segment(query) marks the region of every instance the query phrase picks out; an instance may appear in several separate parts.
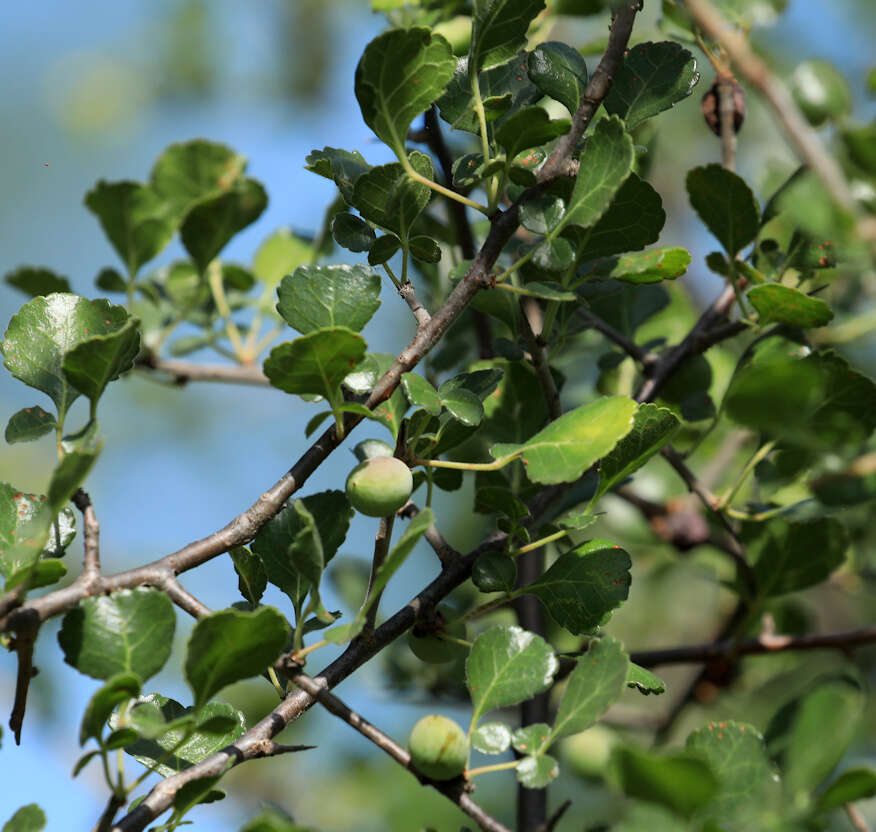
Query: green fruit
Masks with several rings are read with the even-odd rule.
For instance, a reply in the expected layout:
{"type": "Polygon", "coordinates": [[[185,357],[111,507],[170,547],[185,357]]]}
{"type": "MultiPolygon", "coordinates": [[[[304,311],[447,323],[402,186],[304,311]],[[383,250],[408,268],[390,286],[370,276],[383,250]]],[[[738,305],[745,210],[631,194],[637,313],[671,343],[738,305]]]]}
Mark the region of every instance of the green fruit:
{"type": "Polygon", "coordinates": [[[811,125],[818,127],[829,120],[834,120],[848,113],[851,108],[851,92],[845,79],[832,64],[821,60],[811,60],[800,63],[794,71],[791,81],[791,90],[795,101],[811,125]]]}
{"type": "Polygon", "coordinates": [[[384,517],[394,514],[409,500],[413,487],[413,479],[411,471],[405,463],[395,457],[374,457],[364,461],[352,470],[346,481],[346,494],[352,505],[364,515],[378,517],[384,517]]]}
{"type": "Polygon", "coordinates": [[[371,458],[382,456],[388,457],[392,457],[394,453],[393,447],[387,443],[381,440],[372,438],[361,441],[353,448],[353,453],[359,462],[363,462],[371,458]]]}
{"type": "Polygon", "coordinates": [[[439,634],[444,634],[461,639],[466,639],[466,629],[465,622],[459,619],[451,621],[449,625],[445,622],[456,614],[451,607],[444,605],[436,610],[435,619],[436,628],[430,632],[421,632],[419,627],[415,626],[408,636],[408,644],[413,653],[423,662],[437,664],[450,662],[465,654],[467,650],[463,645],[441,639],[439,634]]]}
{"type": "Polygon", "coordinates": [[[435,780],[450,780],[462,774],[467,763],[468,747],[466,736],[461,727],[452,720],[438,714],[431,714],[420,719],[413,728],[409,737],[408,746],[413,766],[422,774],[435,780]]]}

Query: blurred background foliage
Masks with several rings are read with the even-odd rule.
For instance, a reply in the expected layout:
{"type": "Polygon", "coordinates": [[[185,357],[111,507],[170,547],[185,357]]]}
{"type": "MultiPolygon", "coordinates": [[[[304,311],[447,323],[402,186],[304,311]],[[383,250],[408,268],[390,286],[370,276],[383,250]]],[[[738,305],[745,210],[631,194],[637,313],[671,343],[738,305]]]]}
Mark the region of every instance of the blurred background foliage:
{"type": "MultiPolygon", "coordinates": [[[[3,272],[23,264],[44,265],[70,277],[74,291],[94,297],[93,278],[113,257],[81,198],[97,179],[144,178],[152,161],[168,143],[200,136],[227,143],[250,159],[250,173],[266,184],[271,204],[258,223],[235,238],[226,255],[248,262],[260,241],[281,224],[311,232],[333,196],[331,184],[302,170],[307,152],[325,145],[360,149],[372,165],[390,160],[362,122],[353,95],[353,71],[363,47],[385,24],[364,0],[79,0],[46,0],[38,4],[7,4],[0,14],[0,65],[2,69],[0,244],[3,272]]],[[[117,571],[168,552],[224,524],[298,458],[311,408],[271,390],[191,386],[180,391],[136,375],[107,394],[102,421],[107,447],[89,486],[100,516],[106,568],[117,571]]],[[[225,780],[230,800],[200,809],[195,821],[212,830],[236,830],[263,801],[276,802],[305,823],[324,830],[457,829],[464,816],[330,716],[315,710],[289,728],[287,741],[319,744],[321,751],[236,768],[225,780]]],[[[89,828],[105,801],[101,778],[90,769],[71,782],[77,721],[94,685],[58,660],[54,621],[40,635],[37,678],[21,748],[4,735],[0,818],[30,800],[44,805],[51,830],[89,828]]],[[[709,639],[733,600],[719,582],[730,577],[726,562],[702,545],[682,555],[658,541],[639,513],[616,498],[594,534],[610,536],[634,554],[634,578],[629,601],[611,620],[609,631],[633,650],[709,639]]],[[[688,277],[669,288],[670,303],[645,329],[678,339],[722,285],[701,263],[713,246],[689,207],[683,184],[688,168],[719,159],[719,142],[704,124],[697,102],[713,80],[711,66],[697,53],[702,79],[693,96],[658,120],[657,135],[644,135],[650,179],[663,198],[668,220],[660,243],[684,245],[695,255],[688,277]]],[[[870,0],[768,2],[764,0],[729,0],[724,4],[754,21],[753,41],[786,80],[804,58],[827,59],[839,69],[851,92],[849,119],[865,124],[874,114],[872,47],[876,7],[870,0]]],[[[843,655],[820,652],[747,659],[731,677],[704,683],[669,739],[679,739],[709,719],[741,719],[763,728],[779,706],[805,690],[814,677],[846,665],[843,655]]],[[[465,722],[457,666],[430,666],[428,679],[411,680],[421,667],[401,642],[343,686],[340,695],[399,740],[422,713],[438,709],[465,722]]],[[[568,796],[576,802],[559,829],[582,829],[615,819],[619,799],[593,778],[619,735],[644,739],[670,704],[628,693],[602,726],[567,742],[564,774],[550,792],[554,807],[568,796]]],[[[853,562],[821,586],[777,600],[770,611],[781,633],[846,630],[866,622],[876,603],[876,533],[865,505],[854,523],[853,562]]],[[[763,200],[797,166],[775,124],[751,92],[739,144],[738,169],[763,200]]],[[[837,269],[831,280],[857,322],[834,340],[859,369],[876,373],[876,336],[872,322],[876,275],[837,269]]],[[[50,445],[15,445],[0,454],[0,479],[39,493],[51,468],[50,445]]],[[[463,551],[479,539],[484,520],[469,513],[471,486],[435,501],[442,530],[463,551]]],[[[231,562],[221,558],[185,578],[185,585],[212,607],[226,606],[237,597],[231,562]]],[[[372,350],[396,352],[412,332],[406,309],[385,292],[381,323],[364,331],[372,350]]],[[[429,551],[412,557],[383,603],[393,610],[436,571],[429,551]]],[[[604,40],[607,14],[562,20],[550,36],[578,45],[604,40]]],[[[636,481],[641,492],[656,499],[686,499],[669,467],[657,461],[636,481]]],[[[604,343],[593,334],[588,364],[564,366],[570,400],[596,383],[604,343]]],[[[271,708],[272,690],[255,682],[235,686],[223,696],[256,720],[271,708]]],[[[376,523],[357,516],[345,546],[351,582],[369,553],[376,523]]],[[[486,809],[508,820],[512,774],[484,778],[477,796],[486,809]]],[[[354,462],[341,448],[308,484],[312,491],[337,486],[354,462]]],[[[710,351],[712,397],[719,399],[735,363],[731,349],[710,351]]],[[[0,408],[7,415],[30,403],[30,393],[5,373],[0,376],[0,408]]],[[[847,764],[876,755],[876,710],[871,707],[847,764]]],[[[648,0],[633,40],[664,39],[659,4],[648,0]]],[[[185,701],[176,658],[154,682],[155,689],[185,701]]],[[[25,299],[6,284],[0,286],[0,316],[6,322],[25,299]]],[[[682,692],[696,670],[682,667],[661,669],[671,692],[682,692]]],[[[0,665],[3,708],[8,711],[15,667],[10,659],[0,665]]],[[[876,650],[858,651],[856,661],[873,683],[876,650]]],[[[707,460],[725,437],[719,429],[702,440],[701,459],[707,460]]],[[[708,464],[733,470],[744,462],[730,455],[708,464]]],[[[344,607],[340,580],[328,608],[344,607]]],[[[182,254],[177,242],[157,262],[168,262],[182,254]]],[[[180,618],[177,639],[182,643],[190,623],[180,618]]]]}

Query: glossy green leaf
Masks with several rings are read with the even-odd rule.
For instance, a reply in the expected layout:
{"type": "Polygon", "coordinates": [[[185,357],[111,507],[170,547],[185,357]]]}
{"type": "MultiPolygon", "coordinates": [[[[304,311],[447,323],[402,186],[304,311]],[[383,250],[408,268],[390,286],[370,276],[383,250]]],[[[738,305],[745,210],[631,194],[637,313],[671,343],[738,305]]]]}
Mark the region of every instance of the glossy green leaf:
{"type": "Polygon", "coordinates": [[[452,417],[466,426],[474,426],[480,424],[484,416],[484,408],[480,398],[472,392],[464,388],[458,388],[446,390],[439,388],[439,394],[441,403],[452,417]]]}
{"type": "Polygon", "coordinates": [[[547,239],[536,246],[531,261],[531,265],[540,270],[552,272],[564,272],[572,266],[576,258],[576,253],[571,243],[565,237],[547,239]]]}
{"type": "Polygon", "coordinates": [[[370,266],[375,266],[383,264],[393,257],[401,247],[401,242],[395,234],[386,234],[377,238],[375,242],[371,247],[368,254],[368,262],[370,266]]]}
{"type": "Polygon", "coordinates": [[[644,695],[649,695],[654,694],[658,695],[663,694],[666,690],[666,685],[658,676],[645,668],[631,662],[630,661],[626,679],[626,686],[637,690],[644,695]]]}
{"type": "Polygon", "coordinates": [[[146,767],[153,767],[163,777],[171,776],[195,764],[232,743],[247,729],[243,714],[230,705],[220,702],[210,702],[199,709],[183,707],[180,703],[159,694],[154,693],[139,699],[140,704],[147,703],[157,708],[167,724],[167,730],[150,739],[141,739],[127,746],[126,751],[146,767]],[[233,722],[234,728],[217,731],[213,731],[196,728],[192,732],[192,723],[209,725],[212,719],[218,716],[230,718],[233,722]]]}
{"type": "Polygon", "coordinates": [[[503,753],[511,746],[511,731],[505,723],[500,722],[482,723],[473,731],[471,737],[472,747],[483,754],[494,755],[503,753]]]}
{"type": "Polygon", "coordinates": [[[596,267],[596,274],[635,284],[655,283],[665,280],[674,280],[685,274],[691,259],[690,251],[679,247],[664,247],[643,252],[624,255],[601,262],[596,267]]]}
{"type": "Polygon", "coordinates": [[[526,33],[531,22],[545,6],[544,0],[475,0],[473,6],[472,37],[469,54],[469,71],[472,78],[483,69],[487,69],[511,58],[526,42],[526,33]]]}
{"type": "Polygon", "coordinates": [[[93,694],[87,705],[81,721],[79,740],[80,745],[84,745],[89,738],[100,738],[104,726],[117,705],[139,695],[141,688],[141,681],[136,674],[129,672],[123,672],[113,676],[93,694]]]}
{"type": "Polygon", "coordinates": [[[699,819],[710,819],[729,831],[762,828],[765,814],[778,808],[778,782],[773,764],[768,757],[762,736],[753,726],[735,722],[711,723],[688,736],[686,744],[687,751],[706,762],[719,781],[719,789],[708,805],[699,812],[699,819]]]}
{"type": "Polygon", "coordinates": [[[835,518],[822,518],[805,522],[792,523],[782,518],[774,518],[764,523],[744,522],[740,536],[745,546],[748,559],[754,562],[754,572],[759,593],[765,597],[774,596],[796,591],[820,583],[844,562],[848,541],[844,526],[835,518]]]}
{"type": "Polygon", "coordinates": [[[331,234],[335,241],[342,247],[354,252],[361,252],[368,251],[374,243],[376,236],[370,225],[354,215],[346,212],[341,212],[332,219],[331,226],[331,234]]]}
{"type": "Polygon", "coordinates": [[[659,755],[630,747],[616,749],[612,755],[610,766],[614,778],[628,796],[660,804],[684,817],[689,817],[713,799],[720,789],[719,781],[707,763],[689,753],[679,753],[659,755]]]}
{"type": "Polygon", "coordinates": [[[69,451],[54,470],[47,492],[48,507],[55,513],[60,512],[85,480],[88,474],[95,463],[99,454],[100,447],[91,450],[69,451]]]}
{"type": "Polygon", "coordinates": [[[533,723],[517,729],[512,734],[511,741],[514,749],[524,755],[536,755],[544,748],[551,734],[551,726],[545,723],[533,723]]]}
{"type": "Polygon", "coordinates": [[[551,744],[560,737],[584,731],[596,722],[623,691],[628,673],[629,659],[621,643],[610,636],[591,642],[589,649],[578,660],[569,678],[553,724],[550,736],[551,744]]]}
{"type": "MultiPolygon", "coordinates": [[[[398,162],[372,168],[357,179],[352,196],[353,204],[366,219],[406,240],[410,233],[411,226],[429,202],[432,193],[428,187],[411,179],[398,162]]],[[[415,150],[408,157],[411,167],[426,178],[432,179],[434,175],[431,158],[415,150]]]]}
{"type": "Polygon", "coordinates": [[[515,559],[499,552],[485,552],[477,558],[472,569],[472,582],[482,592],[509,592],[514,588],[517,575],[517,568],[515,559]]]}
{"type": "Polygon", "coordinates": [[[423,408],[428,413],[433,416],[438,416],[442,408],[441,400],[438,393],[431,383],[416,373],[409,372],[402,374],[401,385],[411,406],[423,408]]]}
{"type": "Polygon", "coordinates": [[[841,807],[845,804],[872,797],[876,794],[876,770],[864,768],[853,768],[845,771],[818,796],[816,810],[820,812],[827,812],[841,807]]]}
{"type": "Polygon", "coordinates": [[[57,275],[49,269],[37,267],[24,266],[7,273],[4,277],[6,283],[32,297],[48,295],[54,293],[70,293],[71,289],[68,278],[57,275]]]}
{"type": "Polygon", "coordinates": [[[321,395],[331,401],[336,400],[339,385],[365,356],[366,344],[361,335],[346,327],[335,327],[315,330],[294,340],[275,347],[264,363],[264,371],[273,386],[290,393],[302,395],[321,395]]]}
{"type": "Polygon", "coordinates": [[[38,297],[25,304],[9,323],[1,348],[5,358],[5,365],[15,377],[50,396],[58,409],[59,418],[63,419],[70,405],[81,392],[72,386],[62,368],[66,354],[87,339],[110,334],[121,329],[130,318],[125,309],[103,300],[90,301],[72,294],[53,294],[46,297],[38,297]]]}
{"type": "Polygon", "coordinates": [[[349,205],[353,205],[353,188],[357,179],[371,168],[362,155],[357,151],[349,151],[325,146],[322,150],[313,150],[306,158],[305,168],[326,178],[332,179],[337,186],[344,200],[349,205]]]}
{"type": "Polygon", "coordinates": [[[643,121],[669,108],[691,94],[699,78],[696,68],[696,62],[691,53],[674,41],[639,43],[629,50],[605,100],[604,105],[607,112],[622,117],[630,130],[643,121]]]}
{"type": "Polygon", "coordinates": [[[442,254],[441,249],[435,240],[425,235],[419,235],[409,239],[409,248],[411,256],[420,263],[439,263],[442,254]]]}
{"type": "Polygon", "coordinates": [[[629,593],[631,560],[629,554],[617,545],[601,539],[596,539],[580,545],[562,554],[544,574],[526,588],[526,592],[538,596],[557,623],[574,634],[579,634],[592,631],[604,620],[605,616],[625,601],[629,593]]]}
{"type": "Polygon", "coordinates": [[[253,259],[253,274],[267,286],[276,286],[285,275],[290,274],[298,267],[306,263],[310,263],[314,255],[312,244],[285,228],[281,228],[265,239],[258,248],[253,259]]]}
{"type": "Polygon", "coordinates": [[[94,598],[86,598],[64,616],[58,639],[66,662],[84,674],[94,678],[107,680],[119,673],[131,672],[144,681],[162,669],[170,654],[175,624],[174,608],[168,597],[160,591],[150,588],[140,587],[94,598]]]}
{"type": "Polygon", "coordinates": [[[473,703],[472,724],[476,724],[486,712],[495,708],[513,705],[531,698],[549,687],[558,668],[558,662],[552,648],[540,637],[517,626],[496,626],[480,634],[474,642],[466,663],[466,681],[473,703]]]}
{"type": "Polygon", "coordinates": [[[577,50],[562,42],[553,41],[540,44],[530,53],[528,60],[528,76],[543,94],[563,104],[572,115],[576,112],[587,84],[588,75],[585,61],[577,50]]]}
{"type": "Polygon", "coordinates": [[[691,205],[712,234],[720,241],[729,257],[734,258],[737,253],[754,240],[759,229],[760,211],[752,191],[741,177],[719,164],[715,163],[694,168],[687,173],[686,185],[691,205]]]}
{"type": "Polygon", "coordinates": [[[260,557],[243,546],[238,546],[229,550],[229,555],[232,560],[238,579],[238,588],[242,596],[255,607],[259,604],[267,584],[267,579],[264,566],[260,557]]]}
{"type": "Polygon", "coordinates": [[[636,404],[622,395],[600,399],[566,413],[522,444],[496,444],[489,450],[493,458],[498,459],[514,455],[519,456],[526,466],[530,480],[543,484],[570,482],[576,479],[596,461],[610,452],[617,442],[632,429],[636,404]]]}
{"type": "Polygon", "coordinates": [[[524,228],[537,234],[546,234],[554,230],[559,223],[566,209],[565,202],[561,197],[550,194],[542,194],[520,204],[519,212],[520,221],[524,228]]]}
{"type": "Polygon", "coordinates": [[[246,178],[236,182],[233,188],[211,199],[197,203],[187,214],[181,228],[181,237],[183,244],[202,274],[209,264],[222,250],[234,235],[254,222],[267,207],[267,195],[262,185],[254,179],[246,178]]]}
{"type": "Polygon", "coordinates": [[[355,92],[364,120],[377,136],[393,149],[400,158],[404,156],[408,130],[415,117],[428,108],[442,93],[452,77],[457,66],[449,42],[425,28],[406,29],[392,29],[378,36],[367,45],[357,67],[355,77],[355,92]]]}
{"type": "Polygon", "coordinates": [[[45,814],[38,804],[33,803],[20,807],[3,825],[2,832],[40,832],[45,826],[46,822],[46,818],[45,814]]]}
{"type": "Polygon", "coordinates": [[[759,314],[759,323],[763,325],[774,323],[786,324],[803,328],[821,327],[827,324],[835,316],[828,303],[818,298],[812,297],[798,289],[774,283],[755,286],[747,292],[746,296],[759,314]]]}
{"type": "Polygon", "coordinates": [[[56,426],[56,422],[53,416],[38,406],[32,406],[18,411],[10,418],[5,431],[5,438],[8,444],[33,441],[51,432],[56,426]]]}
{"type": "Polygon", "coordinates": [[[139,320],[129,317],[122,327],[111,333],[93,336],[81,341],[64,356],[62,368],[70,383],[90,400],[93,418],[97,402],[109,382],[115,379],[132,368],[135,359],[140,350],[139,320]]]}
{"type": "Polygon", "coordinates": [[[75,517],[69,508],[65,508],[54,518],[46,497],[22,492],[7,483],[0,483],[0,572],[7,580],[7,590],[23,580],[28,580],[33,587],[35,576],[30,571],[41,557],[57,558],[62,556],[75,535],[75,517]]]}
{"type": "Polygon", "coordinates": [[[164,249],[176,231],[178,220],[171,212],[171,207],[152,187],[131,181],[124,181],[111,183],[101,180],[85,195],[85,205],[98,219],[106,235],[124,264],[129,275],[135,275],[140,267],[151,260],[164,249]]]}
{"type": "Polygon", "coordinates": [[[224,610],[205,616],[197,621],[188,642],[184,669],[186,678],[195,696],[195,707],[202,706],[227,685],[262,673],[280,654],[286,646],[289,633],[287,624],[283,616],[272,607],[262,607],[252,612],[224,610]]]}
{"type": "Polygon", "coordinates": [[[593,502],[623,481],[644,465],[665,445],[670,442],[679,429],[681,423],[670,410],[647,403],[639,406],[634,415],[632,428],[628,434],[621,439],[610,453],[601,460],[599,468],[600,479],[598,489],[593,498],[593,502]]]}
{"type": "Polygon", "coordinates": [[[559,775],[559,766],[556,760],[549,755],[544,755],[524,757],[515,769],[518,782],[526,788],[535,789],[543,789],[559,775]]]}
{"type": "Polygon", "coordinates": [[[551,120],[546,111],[540,107],[532,106],[520,110],[508,116],[495,131],[496,140],[505,150],[507,159],[512,159],[524,150],[542,145],[568,132],[572,123],[566,119],[551,120]]]}
{"type": "Polygon", "coordinates": [[[318,266],[298,266],[294,273],[283,278],[279,286],[277,310],[289,325],[306,335],[316,330],[334,327],[345,327],[356,332],[360,331],[380,306],[380,278],[367,267],[338,265],[318,266]]]}

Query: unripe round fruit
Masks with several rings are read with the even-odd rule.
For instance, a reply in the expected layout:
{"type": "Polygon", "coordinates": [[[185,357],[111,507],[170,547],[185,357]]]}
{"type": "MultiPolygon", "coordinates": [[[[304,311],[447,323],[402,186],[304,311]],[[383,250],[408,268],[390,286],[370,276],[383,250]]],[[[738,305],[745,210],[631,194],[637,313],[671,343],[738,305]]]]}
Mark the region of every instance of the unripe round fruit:
{"type": "Polygon", "coordinates": [[[466,639],[466,626],[464,621],[458,618],[447,625],[446,621],[453,618],[455,611],[447,605],[443,605],[435,612],[438,626],[435,633],[419,634],[417,626],[408,634],[408,644],[413,653],[423,662],[437,664],[449,662],[454,660],[467,652],[465,647],[459,644],[443,640],[437,633],[445,633],[455,638],[466,639]]]}
{"type": "Polygon", "coordinates": [[[346,481],[346,494],[352,505],[364,515],[376,517],[384,517],[394,514],[409,500],[413,487],[413,479],[411,471],[403,461],[394,457],[374,457],[361,463],[352,470],[346,481]]]}
{"type": "Polygon", "coordinates": [[[408,747],[414,767],[422,774],[435,780],[447,780],[455,778],[465,770],[468,753],[468,746],[465,734],[460,726],[452,720],[438,714],[432,714],[424,717],[416,723],[409,736],[408,747]]]}
{"type": "Polygon", "coordinates": [[[798,65],[794,71],[791,81],[791,90],[795,101],[811,125],[817,127],[828,121],[841,117],[851,109],[851,95],[848,84],[840,72],[830,63],[820,60],[808,60],[798,65]]]}

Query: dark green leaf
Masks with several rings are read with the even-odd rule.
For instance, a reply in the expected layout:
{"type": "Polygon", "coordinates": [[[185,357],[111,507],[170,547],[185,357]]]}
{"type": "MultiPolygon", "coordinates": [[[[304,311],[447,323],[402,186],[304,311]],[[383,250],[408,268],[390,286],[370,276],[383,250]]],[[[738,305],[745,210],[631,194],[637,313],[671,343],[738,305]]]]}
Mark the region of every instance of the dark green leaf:
{"type": "Polygon", "coordinates": [[[540,107],[534,106],[522,109],[504,119],[495,132],[496,141],[505,149],[507,158],[512,159],[524,150],[545,144],[569,131],[572,123],[566,119],[551,120],[546,111],[540,107]]]}
{"type": "Polygon", "coordinates": [[[759,593],[765,597],[779,595],[803,589],[823,581],[843,562],[848,542],[844,527],[837,519],[823,518],[806,522],[792,523],[779,517],[763,523],[745,522],[742,527],[741,536],[749,559],[754,561],[754,570],[759,593]]]}
{"type": "Polygon", "coordinates": [[[560,197],[549,194],[542,194],[522,203],[519,210],[521,224],[528,230],[538,234],[546,234],[552,231],[559,223],[565,211],[565,201],[560,197]]]}
{"type": "Polygon", "coordinates": [[[346,212],[336,214],[331,223],[331,234],[335,241],[342,247],[354,252],[368,251],[374,243],[376,236],[370,225],[354,215],[346,212]]]}
{"type": "Polygon", "coordinates": [[[550,743],[564,736],[581,732],[593,725],[620,695],[627,679],[629,660],[620,642],[610,637],[591,642],[589,649],[581,656],[570,676],[550,734],[550,743]]]}
{"type": "Polygon", "coordinates": [[[514,588],[517,574],[517,568],[515,559],[499,552],[486,552],[478,557],[472,568],[472,580],[475,586],[482,592],[509,592],[514,588]]]}
{"type": "Polygon", "coordinates": [[[120,273],[115,268],[106,267],[101,270],[95,279],[95,286],[102,291],[113,292],[125,292],[127,288],[127,283],[120,273]]]}
{"type": "Polygon", "coordinates": [[[687,173],[686,185],[691,205],[705,225],[721,243],[730,258],[734,258],[736,254],[755,239],[759,228],[760,213],[753,192],[741,177],[719,164],[714,163],[705,166],[694,168],[687,173]]]}
{"type": "Polygon", "coordinates": [[[285,618],[272,607],[262,607],[252,612],[225,610],[202,617],[195,625],[187,646],[185,665],[185,677],[195,695],[195,708],[202,706],[220,690],[230,684],[262,673],[280,654],[285,647],[289,633],[285,618]]]}
{"type": "Polygon", "coordinates": [[[163,667],[171,651],[175,620],[173,605],[167,596],[155,589],[141,587],[94,598],[86,598],[65,615],[58,637],[66,662],[88,676],[99,679],[109,679],[117,674],[127,672],[134,673],[142,680],[148,679],[163,667]]]}
{"type": "Polygon", "coordinates": [[[281,810],[275,807],[266,807],[257,815],[250,820],[245,826],[241,828],[240,832],[317,832],[313,828],[297,825],[291,817],[281,810]]]}
{"type": "Polygon", "coordinates": [[[315,330],[336,327],[345,327],[356,332],[360,331],[380,306],[380,278],[367,267],[339,265],[319,266],[298,266],[293,274],[283,278],[279,286],[277,310],[289,325],[305,335],[315,330]]]}
{"type": "Polygon", "coordinates": [[[597,264],[595,268],[596,274],[635,284],[655,283],[664,280],[673,280],[685,274],[691,259],[690,251],[679,247],[665,247],[608,259],[597,264]]]}
{"type": "Polygon", "coordinates": [[[336,400],[340,384],[365,356],[366,344],[361,335],[346,327],[336,327],[314,330],[294,340],[275,347],[264,363],[264,371],[273,386],[290,393],[302,395],[322,395],[330,401],[336,400]]]}
{"type": "Polygon", "coordinates": [[[10,419],[5,430],[5,440],[10,444],[35,440],[52,431],[56,426],[55,419],[47,412],[37,405],[17,411],[10,419]]]}
{"type": "Polygon", "coordinates": [[[700,76],[696,69],[696,62],[691,53],[674,41],[639,43],[628,52],[604,103],[607,113],[621,115],[630,130],[646,119],[672,107],[676,103],[690,95],[700,76]]]}
{"type": "Polygon", "coordinates": [[[445,391],[443,385],[438,391],[441,403],[454,419],[467,426],[474,426],[480,424],[484,416],[484,408],[480,398],[474,393],[464,388],[453,388],[445,391]]]}
{"type": "MultiPolygon", "coordinates": [[[[397,162],[372,168],[357,179],[353,192],[353,204],[366,219],[406,240],[414,221],[428,204],[432,194],[428,187],[410,178],[400,163],[397,162]]],[[[434,175],[431,158],[414,150],[408,157],[411,167],[426,178],[432,179],[434,175]]]]}
{"type": "Polygon", "coordinates": [[[438,393],[428,380],[417,374],[410,372],[402,374],[401,385],[410,404],[415,407],[420,407],[433,416],[438,416],[442,406],[438,393]]]}
{"type": "Polygon", "coordinates": [[[372,246],[369,251],[368,260],[369,265],[374,266],[380,265],[390,260],[401,247],[401,242],[395,234],[387,234],[379,237],[372,246]]]}
{"type": "Polygon", "coordinates": [[[825,506],[842,506],[853,505],[876,498],[876,455],[866,454],[852,461],[845,470],[835,473],[826,474],[810,482],[809,486],[816,498],[825,506]]]}
{"type": "Polygon", "coordinates": [[[232,560],[235,571],[238,576],[238,588],[242,596],[254,606],[258,605],[266,588],[267,580],[264,567],[261,558],[242,545],[229,549],[229,554],[232,560]]]}
{"type": "Polygon", "coordinates": [[[595,539],[566,552],[539,578],[526,588],[526,592],[537,596],[560,625],[576,635],[591,631],[601,623],[606,615],[626,600],[629,592],[631,559],[625,550],[605,540],[595,539]]]}
{"type": "Polygon", "coordinates": [[[54,470],[49,484],[47,497],[49,508],[55,513],[60,512],[66,505],[76,491],[84,481],[97,459],[100,447],[93,450],[69,451],[54,470]]]}
{"type": "Polygon", "coordinates": [[[855,768],[844,771],[818,798],[816,810],[820,812],[827,812],[847,804],[876,795],[876,771],[864,768],[855,768]]]}
{"type": "Polygon", "coordinates": [[[570,482],[576,479],[596,461],[610,452],[617,442],[631,430],[636,409],[635,403],[623,396],[603,398],[566,413],[522,444],[496,444],[489,451],[496,460],[513,455],[519,456],[527,468],[527,474],[532,481],[544,484],[570,482]]]}
{"type": "Polygon", "coordinates": [[[798,289],[773,283],[755,286],[747,292],[747,297],[759,314],[759,323],[763,325],[774,323],[786,324],[803,328],[821,327],[827,324],[834,316],[830,306],[823,300],[811,297],[798,289]]]}
{"type": "Polygon", "coordinates": [[[71,776],[75,779],[92,759],[101,753],[100,749],[95,749],[84,754],[76,761],[71,776]]]}
{"type": "Polygon", "coordinates": [[[483,754],[494,755],[504,753],[511,745],[511,732],[507,725],[501,722],[482,723],[472,734],[471,739],[472,747],[483,754]]]}
{"type": "Polygon", "coordinates": [[[172,215],[170,206],[152,187],[131,181],[109,183],[101,180],[85,196],[85,205],[98,219],[105,233],[131,276],[135,275],[141,266],[154,258],[169,242],[176,230],[178,218],[172,215]]]}
{"type": "Polygon", "coordinates": [[[657,676],[645,668],[630,662],[626,680],[627,687],[636,689],[644,695],[654,694],[659,695],[665,692],[666,688],[665,683],[657,676]]]}
{"type": "Polygon", "coordinates": [[[57,275],[49,269],[44,268],[24,266],[7,273],[4,278],[8,284],[32,297],[48,295],[54,293],[69,293],[71,289],[68,278],[57,275]]]}
{"type": "Polygon", "coordinates": [[[79,741],[81,746],[90,738],[100,738],[104,726],[110,715],[117,705],[139,695],[141,687],[141,681],[135,673],[123,672],[112,677],[100,688],[93,694],[86,707],[81,723],[79,741]]]}
{"type": "Polygon", "coordinates": [[[442,36],[433,34],[426,28],[392,29],[380,35],[367,45],[357,67],[355,77],[355,92],[365,122],[400,158],[404,157],[408,130],[415,117],[424,111],[441,95],[454,73],[457,64],[450,45],[442,36]]]}
{"type": "Polygon", "coordinates": [[[35,803],[20,807],[3,826],[2,832],[39,832],[45,827],[46,821],[45,812],[35,803]]]}
{"type": "Polygon", "coordinates": [[[256,252],[253,259],[253,272],[258,279],[268,286],[276,286],[284,276],[291,273],[299,266],[312,260],[314,256],[312,244],[287,229],[281,228],[265,239],[256,252]]]}
{"type": "Polygon", "coordinates": [[[469,54],[469,71],[472,78],[483,69],[487,69],[511,58],[526,42],[526,34],[530,23],[544,7],[544,0],[475,0],[473,9],[472,36],[469,54]]]}
{"type": "Polygon", "coordinates": [[[528,60],[528,71],[529,77],[542,93],[563,104],[573,116],[577,110],[587,83],[587,69],[584,59],[577,50],[562,42],[551,41],[537,46],[530,54],[528,60]]]}
{"type": "Polygon", "coordinates": [[[600,475],[599,487],[593,498],[593,502],[638,470],[672,439],[680,427],[680,422],[669,410],[647,402],[639,406],[633,417],[633,426],[630,431],[600,463],[599,471],[600,475]]]}
{"type": "Polygon", "coordinates": [[[423,235],[413,237],[409,241],[411,255],[416,261],[427,263],[436,263],[440,261],[441,257],[441,249],[437,242],[430,237],[423,235]]]}
{"type": "Polygon", "coordinates": [[[349,204],[353,205],[353,188],[357,178],[372,168],[358,151],[348,151],[325,146],[322,150],[314,150],[307,156],[305,168],[335,182],[344,200],[349,204]]]}
{"type": "Polygon", "coordinates": [[[545,755],[524,757],[516,768],[517,779],[525,788],[536,789],[543,789],[559,775],[559,767],[557,761],[549,755],[545,755]]]}
{"type": "Polygon", "coordinates": [[[541,637],[515,626],[496,626],[477,636],[466,662],[466,682],[472,698],[473,706],[472,724],[476,724],[485,712],[500,707],[504,707],[528,700],[549,687],[558,668],[558,662],[552,649],[541,637]]]}

